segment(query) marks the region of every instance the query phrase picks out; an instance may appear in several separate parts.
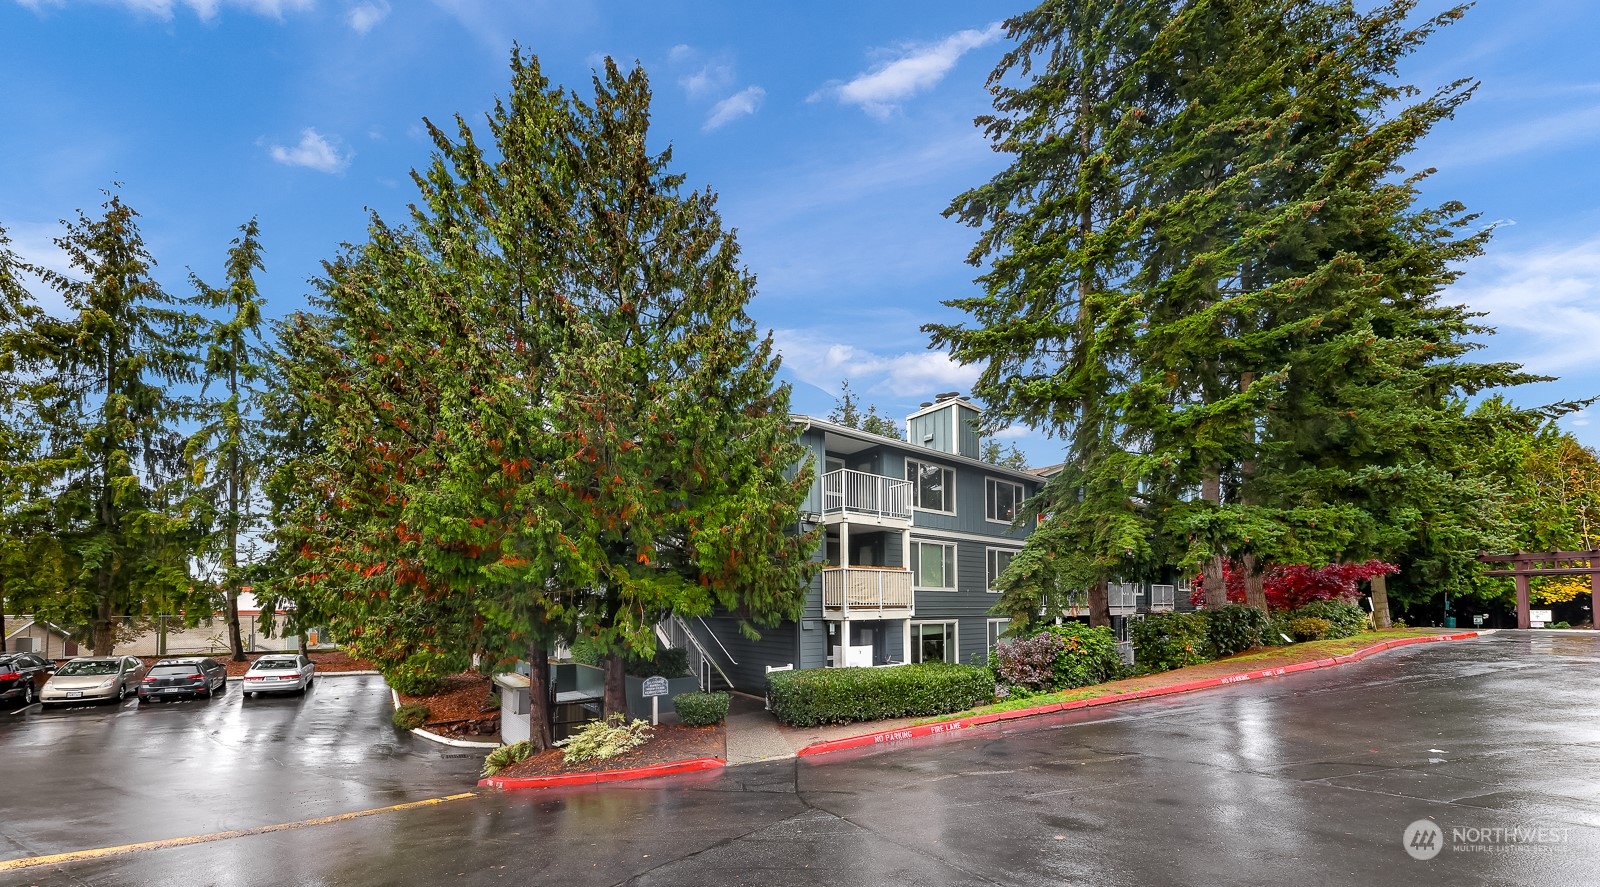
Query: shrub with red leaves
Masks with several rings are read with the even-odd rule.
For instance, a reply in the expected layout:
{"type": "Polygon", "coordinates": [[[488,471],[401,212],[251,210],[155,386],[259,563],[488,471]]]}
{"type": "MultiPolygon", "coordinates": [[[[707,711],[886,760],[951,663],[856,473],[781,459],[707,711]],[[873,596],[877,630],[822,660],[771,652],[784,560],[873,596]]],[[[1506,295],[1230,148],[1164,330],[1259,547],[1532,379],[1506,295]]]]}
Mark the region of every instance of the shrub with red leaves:
{"type": "MultiPolygon", "coordinates": [[[[1314,568],[1303,564],[1270,568],[1265,576],[1264,589],[1269,610],[1288,611],[1318,600],[1353,600],[1360,595],[1360,583],[1379,575],[1398,573],[1398,566],[1376,560],[1358,564],[1337,564],[1314,568]]],[[[1244,574],[1229,563],[1223,570],[1229,603],[1245,603],[1244,574]]],[[[1205,600],[1201,577],[1196,577],[1191,603],[1198,605],[1205,600]]]]}

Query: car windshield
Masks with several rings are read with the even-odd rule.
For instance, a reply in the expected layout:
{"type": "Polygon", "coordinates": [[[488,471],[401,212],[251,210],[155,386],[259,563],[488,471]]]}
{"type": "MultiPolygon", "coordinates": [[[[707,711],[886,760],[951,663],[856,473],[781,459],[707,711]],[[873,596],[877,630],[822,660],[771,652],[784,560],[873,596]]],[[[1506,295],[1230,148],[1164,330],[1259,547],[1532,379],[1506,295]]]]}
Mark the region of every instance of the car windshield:
{"type": "Polygon", "coordinates": [[[256,662],[253,667],[254,670],[295,670],[298,666],[296,661],[291,659],[263,659],[256,662]]]}
{"type": "Polygon", "coordinates": [[[119,664],[115,661],[73,661],[65,664],[57,672],[57,676],[99,676],[117,674],[119,664]]]}
{"type": "Polygon", "coordinates": [[[200,668],[198,664],[174,664],[172,665],[161,665],[154,668],[150,674],[155,675],[174,676],[189,675],[199,674],[200,668]]]}

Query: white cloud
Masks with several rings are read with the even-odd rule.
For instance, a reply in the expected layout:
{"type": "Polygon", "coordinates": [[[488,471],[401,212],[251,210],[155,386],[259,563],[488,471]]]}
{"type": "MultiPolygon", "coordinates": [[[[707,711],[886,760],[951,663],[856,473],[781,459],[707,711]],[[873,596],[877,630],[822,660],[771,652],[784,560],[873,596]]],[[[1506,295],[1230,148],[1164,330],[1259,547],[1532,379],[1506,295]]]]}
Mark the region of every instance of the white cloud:
{"type": "Polygon", "coordinates": [[[347,150],[341,152],[339,146],[309,127],[302,131],[302,137],[298,145],[290,147],[275,144],[270,147],[269,152],[273,160],[285,165],[306,167],[320,172],[331,173],[341,172],[348,167],[355,154],[347,150]]]}
{"type": "Polygon", "coordinates": [[[955,362],[946,353],[934,351],[906,352],[896,355],[883,355],[809,331],[788,329],[773,331],[776,345],[783,358],[783,366],[799,378],[826,391],[834,391],[841,379],[851,379],[853,389],[864,392],[885,391],[902,398],[924,398],[946,390],[969,390],[982,370],[978,365],[964,366],[955,362]]]}
{"type": "Polygon", "coordinates": [[[1456,169],[1488,163],[1531,152],[1545,152],[1590,145],[1600,136],[1600,104],[1586,107],[1571,108],[1539,118],[1524,117],[1509,119],[1497,129],[1456,141],[1440,140],[1438,149],[1422,148],[1415,155],[1428,165],[1443,169],[1456,169]]]}
{"type": "Polygon", "coordinates": [[[1468,266],[1468,273],[1446,295],[1484,313],[1507,341],[1490,341],[1492,349],[1524,364],[1532,371],[1553,374],[1590,368],[1594,362],[1594,343],[1600,340],[1600,236],[1581,242],[1506,251],[1493,251],[1468,266]]]}
{"type": "Polygon", "coordinates": [[[765,90],[758,86],[751,86],[735,94],[716,103],[703,128],[706,131],[714,130],[737,118],[753,114],[760,108],[765,96],[765,90]]]}
{"type": "Polygon", "coordinates": [[[366,35],[380,22],[389,15],[391,9],[389,3],[384,0],[376,0],[376,2],[363,2],[350,9],[347,16],[348,25],[359,34],[366,35]]]}
{"type": "MultiPolygon", "coordinates": [[[[101,5],[117,5],[139,14],[150,15],[166,20],[173,18],[176,8],[187,7],[202,21],[209,21],[216,17],[223,7],[233,7],[249,12],[281,19],[285,12],[303,11],[312,8],[315,0],[92,0],[101,5]]],[[[46,6],[65,6],[69,0],[17,0],[21,5],[37,11],[46,6]]]]}
{"type": "Polygon", "coordinates": [[[965,53],[994,42],[1003,34],[1003,25],[994,22],[981,31],[970,29],[955,33],[936,44],[911,47],[898,57],[844,83],[832,82],[809,97],[808,101],[817,101],[825,97],[834,97],[844,103],[857,105],[873,116],[884,117],[893,112],[899,102],[938,84],[965,53]]]}
{"type": "MultiPolygon", "coordinates": [[[[77,276],[70,259],[53,241],[64,232],[60,222],[6,222],[0,224],[10,241],[8,248],[22,263],[46,269],[71,277],[77,276]]],[[[32,295],[41,309],[54,316],[66,316],[66,307],[59,293],[39,279],[25,274],[21,282],[32,295]]]]}

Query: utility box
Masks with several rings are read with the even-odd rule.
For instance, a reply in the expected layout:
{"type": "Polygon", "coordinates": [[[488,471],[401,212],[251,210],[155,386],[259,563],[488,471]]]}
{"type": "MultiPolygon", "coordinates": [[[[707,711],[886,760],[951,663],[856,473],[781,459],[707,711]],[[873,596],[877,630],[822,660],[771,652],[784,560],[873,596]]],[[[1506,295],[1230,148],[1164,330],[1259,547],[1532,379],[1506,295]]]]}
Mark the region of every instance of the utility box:
{"type": "Polygon", "coordinates": [[[500,733],[503,744],[511,744],[528,740],[530,736],[529,714],[530,706],[530,681],[528,676],[516,673],[505,673],[494,676],[493,682],[500,688],[501,704],[501,718],[500,733]]]}

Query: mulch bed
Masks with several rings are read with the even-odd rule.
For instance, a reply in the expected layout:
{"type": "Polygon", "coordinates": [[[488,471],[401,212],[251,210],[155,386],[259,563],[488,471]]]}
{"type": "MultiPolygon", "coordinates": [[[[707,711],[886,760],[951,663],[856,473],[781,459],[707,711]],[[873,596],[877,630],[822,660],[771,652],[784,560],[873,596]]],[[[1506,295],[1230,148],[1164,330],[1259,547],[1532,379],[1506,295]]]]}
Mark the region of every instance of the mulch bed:
{"type": "Polygon", "coordinates": [[[455,722],[495,720],[493,728],[483,732],[498,732],[499,703],[490,704],[489,697],[491,686],[488,678],[477,673],[462,673],[446,678],[444,687],[439,693],[427,696],[399,695],[402,704],[421,703],[428,708],[429,714],[425,729],[433,729],[430,725],[444,724],[449,725],[455,722]]]}
{"type": "Polygon", "coordinates": [[[704,758],[726,759],[726,725],[703,727],[662,724],[653,729],[653,738],[642,746],[610,759],[565,765],[561,749],[548,749],[500,771],[498,777],[535,777],[597,772],[645,767],[704,758]]]}

